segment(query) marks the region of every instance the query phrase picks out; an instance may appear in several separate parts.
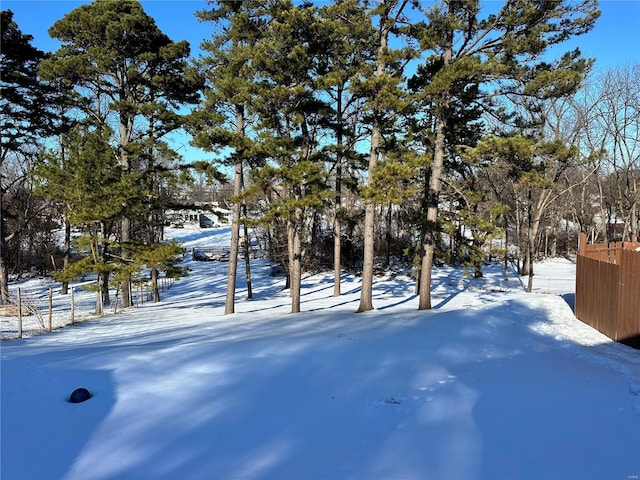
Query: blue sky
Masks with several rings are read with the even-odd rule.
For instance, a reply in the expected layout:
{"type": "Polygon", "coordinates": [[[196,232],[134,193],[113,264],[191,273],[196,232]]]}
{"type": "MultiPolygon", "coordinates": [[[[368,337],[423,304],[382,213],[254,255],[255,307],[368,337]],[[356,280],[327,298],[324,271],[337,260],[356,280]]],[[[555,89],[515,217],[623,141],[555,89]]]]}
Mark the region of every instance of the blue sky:
{"type": "MultiPolygon", "coordinates": [[[[602,15],[593,30],[586,35],[571,40],[565,44],[567,50],[579,47],[584,56],[596,58],[596,68],[601,69],[611,67],[640,63],[640,0],[601,0],[600,5],[602,15]]],[[[209,37],[211,33],[211,25],[198,22],[194,15],[195,11],[206,7],[205,0],[142,0],[141,2],[146,12],[155,19],[160,29],[175,41],[188,39],[194,53],[202,40],[209,37]]],[[[1,9],[11,9],[14,13],[14,18],[23,32],[33,35],[35,46],[46,51],[56,50],[58,43],[48,37],[47,30],[52,24],[74,8],[89,1],[67,0],[1,0],[1,9]]]]}
{"type": "MultiPolygon", "coordinates": [[[[600,7],[602,14],[594,29],[586,35],[572,39],[557,50],[563,52],[579,47],[585,57],[596,58],[596,70],[640,63],[640,0],[600,0],[600,7]]],[[[156,22],[160,29],[174,41],[187,40],[191,44],[192,54],[196,54],[201,41],[211,36],[213,25],[199,22],[194,15],[196,11],[207,7],[205,0],[141,0],[144,9],[156,22]]],[[[0,0],[1,9],[12,9],[16,21],[21,31],[34,37],[33,44],[44,51],[54,51],[59,47],[59,43],[49,37],[47,30],[56,21],[81,4],[91,3],[87,0],[0,0]]],[[[167,139],[173,148],[177,150],[187,161],[210,159],[216,158],[215,154],[203,152],[190,146],[188,136],[176,132],[167,139]]],[[[502,4],[502,0],[488,0],[498,6],[502,4]]]]}
{"type": "MultiPolygon", "coordinates": [[[[144,0],[140,2],[147,14],[154,18],[160,29],[174,41],[188,40],[194,53],[200,42],[211,35],[212,28],[210,24],[200,23],[194,16],[195,11],[205,8],[206,4],[205,0],[144,0]]],[[[52,51],[58,48],[59,43],[49,37],[47,30],[59,19],[78,6],[91,2],[87,0],[0,0],[2,10],[9,9],[14,12],[14,19],[23,33],[30,34],[34,37],[33,45],[46,51],[52,51]]]]}

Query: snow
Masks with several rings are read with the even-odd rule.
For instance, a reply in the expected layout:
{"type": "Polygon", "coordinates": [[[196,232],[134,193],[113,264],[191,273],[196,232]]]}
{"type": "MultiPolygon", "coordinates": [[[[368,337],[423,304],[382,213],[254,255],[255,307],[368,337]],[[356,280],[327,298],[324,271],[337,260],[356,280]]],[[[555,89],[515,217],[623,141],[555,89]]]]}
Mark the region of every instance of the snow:
{"type": "MultiPolygon", "coordinates": [[[[374,311],[356,315],[361,279],[344,274],[341,297],[332,297],[332,274],[319,274],[303,278],[302,313],[292,316],[282,277],[270,277],[270,266],[264,259],[252,262],[254,300],[247,300],[243,273],[239,273],[235,315],[223,316],[227,263],[189,261],[191,275],[173,285],[159,304],[148,304],[41,335],[1,343],[1,475],[2,480],[57,479],[434,479],[626,479],[640,476],[640,356],[637,350],[616,343],[575,319],[571,310],[575,265],[564,259],[537,264],[533,294],[524,294],[520,278],[501,279],[501,266],[488,266],[486,278],[475,280],[458,269],[442,268],[434,271],[433,310],[420,312],[411,279],[395,274],[374,280],[374,311]],[[84,403],[70,404],[67,397],[77,387],[87,387],[94,396],[84,403]]],[[[183,229],[169,232],[188,247],[226,242],[228,229],[201,230],[183,229]]]]}

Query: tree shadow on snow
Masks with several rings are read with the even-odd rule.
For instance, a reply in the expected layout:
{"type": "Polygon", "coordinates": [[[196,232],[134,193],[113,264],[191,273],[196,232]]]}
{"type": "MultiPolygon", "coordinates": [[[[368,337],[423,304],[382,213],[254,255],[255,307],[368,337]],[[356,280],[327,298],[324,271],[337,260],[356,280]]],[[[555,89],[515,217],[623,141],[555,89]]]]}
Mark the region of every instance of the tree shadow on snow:
{"type": "MultiPolygon", "coordinates": [[[[638,444],[602,441],[615,435],[631,441],[638,423],[628,422],[629,414],[611,419],[611,397],[622,404],[633,399],[624,380],[611,382],[610,365],[602,361],[602,349],[619,349],[615,346],[588,347],[537,332],[537,324],[546,321],[545,312],[514,299],[485,307],[419,312],[409,308],[389,309],[386,315],[356,316],[328,311],[267,321],[258,320],[202,329],[185,342],[184,336],[137,339],[149,343],[143,381],[153,401],[123,404],[120,421],[126,422],[115,451],[103,450],[104,456],[94,456],[97,471],[118,460],[125,451],[129,462],[118,478],[250,478],[256,480],[287,478],[420,478],[441,479],[470,478],[600,478],[630,467],[629,456],[638,444]],[[165,392],[158,385],[179,383],[165,392]],[[584,452],[594,451],[599,455],[585,457],[584,452]]],[[[106,403],[67,452],[54,452],[72,460],[109,410],[106,403]]],[[[141,351],[122,349],[122,364],[135,362],[141,351]]]]}
{"type": "Polygon", "coordinates": [[[2,409],[2,473],[5,478],[61,478],[71,470],[75,478],[113,470],[112,478],[237,478],[259,480],[290,478],[409,478],[413,479],[500,478],[597,478],[636,475],[630,455],[637,449],[638,416],[611,409],[612,404],[627,405],[637,399],[624,378],[612,372],[611,358],[622,354],[618,345],[583,346],[542,332],[538,325],[546,321],[546,311],[512,299],[491,303],[489,294],[483,307],[419,312],[403,306],[378,314],[358,316],[330,309],[287,318],[246,320],[179,332],[165,329],[126,336],[102,346],[64,350],[57,357],[63,368],[42,368],[30,382],[28,393],[5,388],[5,375],[26,375],[41,362],[37,355],[12,358],[3,370],[2,409]],[[95,397],[83,404],[71,405],[64,398],[76,385],[95,390],[95,397]],[[118,373],[118,378],[97,366],[118,357],[121,370],[132,365],[131,374],[118,373]],[[18,405],[35,418],[23,426],[16,411],[5,411],[18,405]],[[114,407],[115,382],[119,389],[131,392],[114,407]],[[84,370],[65,369],[72,362],[97,368],[84,370]],[[43,399],[36,394],[41,389],[58,393],[43,399]],[[6,438],[5,431],[20,432],[20,438],[6,438]],[[110,431],[115,438],[99,438],[110,431]],[[43,386],[55,381],[55,388],[43,386]]]}

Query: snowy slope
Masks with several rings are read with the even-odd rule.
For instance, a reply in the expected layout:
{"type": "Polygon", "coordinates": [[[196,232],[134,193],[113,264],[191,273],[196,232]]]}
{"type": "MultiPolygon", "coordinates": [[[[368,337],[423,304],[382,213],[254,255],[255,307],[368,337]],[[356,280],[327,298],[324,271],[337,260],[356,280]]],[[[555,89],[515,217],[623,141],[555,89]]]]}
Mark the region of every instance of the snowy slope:
{"type": "MultiPolygon", "coordinates": [[[[246,301],[242,273],[238,276],[236,315],[223,316],[226,264],[189,262],[191,276],[175,284],[160,304],[138,307],[41,336],[1,342],[1,475],[2,480],[57,479],[444,479],[625,479],[640,475],[640,353],[613,342],[576,319],[561,294],[570,299],[574,266],[564,259],[537,266],[536,291],[549,293],[524,294],[517,277],[501,281],[499,266],[489,268],[488,277],[477,282],[455,269],[439,269],[434,277],[434,310],[419,313],[412,283],[402,275],[374,280],[374,311],[357,315],[360,279],[344,275],[342,297],[332,298],[332,275],[316,275],[303,279],[303,314],[291,315],[282,277],[271,277],[266,261],[253,262],[254,300],[246,301]],[[66,401],[73,388],[85,386],[95,395],[85,403],[71,404],[66,401]]],[[[188,246],[211,244],[223,239],[223,229],[204,232],[184,230],[171,232],[188,246]]]]}

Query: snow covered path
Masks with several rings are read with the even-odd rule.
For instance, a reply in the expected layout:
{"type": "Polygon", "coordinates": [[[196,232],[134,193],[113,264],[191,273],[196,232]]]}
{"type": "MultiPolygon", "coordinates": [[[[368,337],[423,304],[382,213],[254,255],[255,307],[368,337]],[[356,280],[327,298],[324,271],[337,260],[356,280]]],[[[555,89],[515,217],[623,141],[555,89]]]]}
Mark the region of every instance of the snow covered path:
{"type": "MultiPolygon", "coordinates": [[[[223,316],[225,263],[192,263],[192,276],[177,283],[163,301],[32,338],[1,342],[2,480],[77,479],[363,479],[496,480],[505,479],[628,479],[640,475],[640,352],[613,342],[575,319],[567,303],[559,295],[523,293],[514,287],[492,292],[491,278],[475,283],[449,268],[438,272],[434,293],[437,309],[418,313],[412,284],[401,276],[375,280],[375,311],[354,315],[359,295],[359,278],[345,277],[342,297],[331,297],[331,276],[318,275],[304,279],[302,314],[291,315],[281,278],[270,277],[268,265],[260,261],[254,264],[254,301],[244,301],[241,281],[236,315],[223,316]],[[84,385],[95,395],[85,403],[72,404],[65,401],[73,389],[84,385]]],[[[538,276],[560,277],[571,265],[563,262],[540,267],[538,276]]]]}

